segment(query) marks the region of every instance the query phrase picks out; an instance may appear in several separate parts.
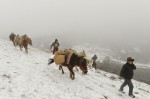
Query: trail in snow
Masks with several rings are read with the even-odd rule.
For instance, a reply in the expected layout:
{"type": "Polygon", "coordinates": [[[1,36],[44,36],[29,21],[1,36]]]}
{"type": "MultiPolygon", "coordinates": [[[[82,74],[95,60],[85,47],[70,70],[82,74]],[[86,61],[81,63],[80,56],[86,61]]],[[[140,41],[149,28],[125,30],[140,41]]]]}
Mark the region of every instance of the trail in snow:
{"type": "MultiPolygon", "coordinates": [[[[118,79],[118,76],[113,74],[108,73],[100,70],[96,71],[96,72],[92,69],[89,70],[88,75],[82,75],[82,73],[80,70],[79,72],[75,71],[75,75],[76,79],[72,81],[69,76],[69,72],[67,68],[64,67],[65,74],[62,74],[61,72],[55,64],[50,65],[47,65],[48,59],[51,55],[48,53],[39,50],[35,48],[30,47],[29,52],[27,55],[25,52],[21,52],[19,48],[15,48],[12,44],[11,42],[0,40],[0,99],[130,99],[127,94],[128,90],[128,87],[125,88],[126,93],[125,95],[118,92],[118,90],[123,81],[118,79]]],[[[150,99],[150,86],[141,82],[133,81],[135,87],[134,91],[136,96],[136,99],[150,99]]]]}

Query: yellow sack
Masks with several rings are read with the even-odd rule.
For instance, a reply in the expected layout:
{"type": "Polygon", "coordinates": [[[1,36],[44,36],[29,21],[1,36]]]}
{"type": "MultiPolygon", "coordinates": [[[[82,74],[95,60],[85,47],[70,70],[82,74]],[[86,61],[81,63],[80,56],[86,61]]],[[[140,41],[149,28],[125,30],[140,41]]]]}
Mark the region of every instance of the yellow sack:
{"type": "Polygon", "coordinates": [[[65,59],[66,53],[64,50],[60,50],[56,52],[54,56],[54,60],[56,64],[60,64],[65,63],[65,59]]]}
{"type": "Polygon", "coordinates": [[[61,64],[65,63],[65,55],[55,55],[54,58],[55,63],[57,64],[61,64]]]}
{"type": "Polygon", "coordinates": [[[63,50],[59,50],[54,54],[57,55],[65,55],[67,53],[63,50]]]}

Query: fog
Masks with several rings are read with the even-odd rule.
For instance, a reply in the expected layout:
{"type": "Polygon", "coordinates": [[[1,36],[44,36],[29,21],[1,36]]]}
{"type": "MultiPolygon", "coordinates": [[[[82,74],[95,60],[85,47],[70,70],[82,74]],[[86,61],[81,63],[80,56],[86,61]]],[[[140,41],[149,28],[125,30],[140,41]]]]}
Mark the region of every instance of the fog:
{"type": "Polygon", "coordinates": [[[150,12],[149,14],[150,8],[150,1],[148,0],[90,0],[0,0],[0,38],[4,39],[8,39],[9,34],[12,32],[22,35],[22,34],[26,34],[33,38],[34,45],[46,44],[48,47],[52,41],[56,38],[58,38],[63,46],[71,47],[75,44],[85,44],[83,43],[95,44],[101,47],[108,47],[115,50],[125,48],[129,49],[133,47],[137,47],[143,50],[143,54],[139,56],[148,59],[146,63],[150,60],[150,57],[147,55],[150,55],[149,49],[150,39],[150,12]]]}

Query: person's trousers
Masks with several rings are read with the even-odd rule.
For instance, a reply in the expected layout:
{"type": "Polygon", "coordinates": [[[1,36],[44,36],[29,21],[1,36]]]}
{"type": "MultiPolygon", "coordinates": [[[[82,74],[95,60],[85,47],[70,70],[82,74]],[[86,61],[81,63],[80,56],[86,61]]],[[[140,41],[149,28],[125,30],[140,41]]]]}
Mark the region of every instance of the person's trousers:
{"type": "Polygon", "coordinates": [[[95,61],[93,61],[93,65],[92,65],[95,69],[96,70],[97,69],[97,65],[95,61]]]}
{"type": "Polygon", "coordinates": [[[132,95],[134,86],[133,85],[132,81],[127,79],[126,78],[124,82],[121,86],[120,89],[122,92],[124,88],[127,84],[129,87],[129,95],[132,95]]]}
{"type": "Polygon", "coordinates": [[[58,48],[54,48],[53,53],[54,54],[56,54],[54,53],[58,51],[58,48]]]}

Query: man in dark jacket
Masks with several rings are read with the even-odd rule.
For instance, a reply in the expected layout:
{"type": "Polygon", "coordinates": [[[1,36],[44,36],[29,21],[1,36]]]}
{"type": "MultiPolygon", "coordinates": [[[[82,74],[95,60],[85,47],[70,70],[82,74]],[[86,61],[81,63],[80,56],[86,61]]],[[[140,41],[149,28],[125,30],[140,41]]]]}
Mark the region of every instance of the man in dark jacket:
{"type": "Polygon", "coordinates": [[[120,75],[122,77],[125,79],[124,83],[122,84],[119,91],[123,93],[124,93],[123,90],[126,85],[130,86],[129,87],[129,96],[133,98],[135,98],[135,96],[133,94],[133,88],[134,88],[133,84],[131,80],[132,79],[134,74],[133,71],[134,69],[135,71],[136,67],[133,63],[134,62],[134,58],[133,60],[130,56],[128,59],[127,57],[127,63],[124,65],[123,65],[120,75]]]}
{"type": "Polygon", "coordinates": [[[58,52],[58,48],[60,44],[59,43],[57,39],[55,39],[55,40],[52,44],[50,48],[50,50],[51,50],[53,46],[53,51],[52,51],[54,55],[57,50],[58,52]]]}
{"type": "Polygon", "coordinates": [[[95,54],[92,58],[93,62],[92,66],[96,68],[94,69],[97,70],[97,63],[96,65],[97,56],[95,54]]]}

